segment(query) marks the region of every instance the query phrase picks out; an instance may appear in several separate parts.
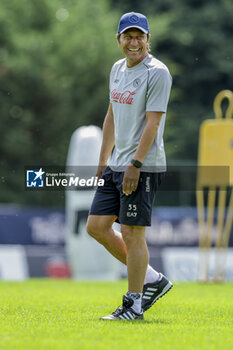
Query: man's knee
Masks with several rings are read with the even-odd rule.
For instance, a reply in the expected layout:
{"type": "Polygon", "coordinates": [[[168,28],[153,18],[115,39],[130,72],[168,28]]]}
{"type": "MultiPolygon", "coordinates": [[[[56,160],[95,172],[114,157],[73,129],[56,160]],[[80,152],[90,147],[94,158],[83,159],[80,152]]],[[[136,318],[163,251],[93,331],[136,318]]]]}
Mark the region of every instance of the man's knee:
{"type": "Polygon", "coordinates": [[[123,239],[127,247],[132,246],[130,245],[138,244],[138,242],[141,242],[145,240],[145,227],[141,226],[132,226],[122,225],[121,230],[123,239]]]}
{"type": "Polygon", "coordinates": [[[91,215],[89,215],[88,218],[86,226],[86,231],[87,229],[88,234],[101,243],[104,242],[106,236],[111,228],[112,224],[111,220],[107,220],[109,219],[107,217],[106,221],[104,215],[103,217],[91,215]]]}
{"type": "Polygon", "coordinates": [[[101,239],[101,235],[102,231],[100,225],[98,224],[98,220],[97,220],[91,216],[89,216],[87,221],[86,228],[88,234],[94,238],[98,240],[101,239]]]}

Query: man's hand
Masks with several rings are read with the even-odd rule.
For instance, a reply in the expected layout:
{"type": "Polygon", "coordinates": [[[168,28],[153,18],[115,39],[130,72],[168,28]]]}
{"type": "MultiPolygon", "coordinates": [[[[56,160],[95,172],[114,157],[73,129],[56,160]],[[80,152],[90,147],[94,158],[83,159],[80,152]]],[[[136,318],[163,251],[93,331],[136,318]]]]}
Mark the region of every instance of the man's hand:
{"type": "Polygon", "coordinates": [[[125,195],[129,195],[137,189],[140,175],[140,168],[137,168],[131,164],[130,164],[126,170],[124,174],[123,183],[123,192],[125,195]]]}
{"type": "Polygon", "coordinates": [[[107,165],[98,165],[98,167],[96,172],[96,176],[99,180],[100,179],[103,173],[107,167],[107,165]]]}

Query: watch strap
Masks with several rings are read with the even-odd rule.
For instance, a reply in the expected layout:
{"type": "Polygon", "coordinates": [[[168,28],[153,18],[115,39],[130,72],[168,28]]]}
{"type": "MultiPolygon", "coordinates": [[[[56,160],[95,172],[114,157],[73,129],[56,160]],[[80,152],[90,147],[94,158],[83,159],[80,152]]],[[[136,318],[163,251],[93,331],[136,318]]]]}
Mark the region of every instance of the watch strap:
{"type": "Polygon", "coordinates": [[[138,160],[132,159],[131,162],[136,168],[141,168],[143,164],[143,163],[138,160]]]}

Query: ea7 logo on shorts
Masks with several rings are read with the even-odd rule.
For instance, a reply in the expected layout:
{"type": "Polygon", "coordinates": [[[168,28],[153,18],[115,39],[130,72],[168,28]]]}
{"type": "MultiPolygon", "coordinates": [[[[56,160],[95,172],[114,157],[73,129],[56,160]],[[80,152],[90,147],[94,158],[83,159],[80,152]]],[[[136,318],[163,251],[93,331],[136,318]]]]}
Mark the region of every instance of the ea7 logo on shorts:
{"type": "Polygon", "coordinates": [[[26,187],[30,187],[35,188],[44,187],[44,172],[41,167],[39,170],[27,170],[26,173],[26,187]]]}
{"type": "Polygon", "coordinates": [[[127,218],[128,217],[136,217],[137,215],[137,206],[134,204],[128,204],[127,218]]]}

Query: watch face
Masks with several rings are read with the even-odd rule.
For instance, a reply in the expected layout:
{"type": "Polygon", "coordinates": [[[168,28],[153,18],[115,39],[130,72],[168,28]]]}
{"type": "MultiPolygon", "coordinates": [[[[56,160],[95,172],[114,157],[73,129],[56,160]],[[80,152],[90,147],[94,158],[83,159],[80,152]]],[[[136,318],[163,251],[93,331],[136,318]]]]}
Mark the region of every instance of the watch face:
{"type": "Polygon", "coordinates": [[[142,164],[140,161],[136,160],[133,159],[131,162],[135,167],[140,168],[141,168],[142,164]]]}

